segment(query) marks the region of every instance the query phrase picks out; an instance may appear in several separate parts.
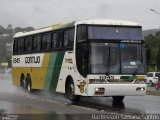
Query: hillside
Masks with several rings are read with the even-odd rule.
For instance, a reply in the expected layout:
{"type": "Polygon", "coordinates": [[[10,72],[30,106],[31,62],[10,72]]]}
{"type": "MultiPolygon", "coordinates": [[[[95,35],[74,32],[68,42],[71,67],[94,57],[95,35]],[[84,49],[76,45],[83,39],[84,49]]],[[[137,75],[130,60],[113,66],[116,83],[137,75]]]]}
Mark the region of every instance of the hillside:
{"type": "Polygon", "coordinates": [[[151,34],[153,35],[157,34],[155,33],[160,31],[160,29],[150,29],[148,30],[144,30],[143,33],[145,37],[151,34]]]}
{"type": "Polygon", "coordinates": [[[11,45],[13,41],[13,35],[17,32],[30,31],[35,29],[32,27],[28,27],[24,28],[18,27],[13,28],[11,24],[9,24],[6,28],[1,25],[0,26],[0,63],[6,61],[7,61],[11,59],[11,53],[12,52],[8,53],[8,50],[11,50],[11,48],[7,48],[8,46],[6,45],[11,45]]]}

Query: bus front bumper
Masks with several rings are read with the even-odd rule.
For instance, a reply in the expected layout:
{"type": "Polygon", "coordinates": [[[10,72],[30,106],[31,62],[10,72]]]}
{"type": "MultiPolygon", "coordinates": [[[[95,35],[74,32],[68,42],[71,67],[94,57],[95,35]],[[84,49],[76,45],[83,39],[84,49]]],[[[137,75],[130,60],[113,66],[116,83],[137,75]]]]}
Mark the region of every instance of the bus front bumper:
{"type": "Polygon", "coordinates": [[[146,93],[147,85],[145,84],[88,84],[88,96],[137,96],[146,95],[146,93]]]}

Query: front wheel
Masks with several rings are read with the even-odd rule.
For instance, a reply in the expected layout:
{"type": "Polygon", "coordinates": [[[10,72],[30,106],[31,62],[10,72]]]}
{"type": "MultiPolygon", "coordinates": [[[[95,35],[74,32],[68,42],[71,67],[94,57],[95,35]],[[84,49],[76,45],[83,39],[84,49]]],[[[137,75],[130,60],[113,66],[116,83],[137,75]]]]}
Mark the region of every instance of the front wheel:
{"type": "Polygon", "coordinates": [[[112,96],[114,102],[122,102],[124,98],[124,96],[112,96]]]}
{"type": "Polygon", "coordinates": [[[68,84],[66,86],[66,94],[67,98],[73,102],[78,102],[80,100],[80,96],[79,95],[75,95],[75,89],[73,81],[70,80],[68,84]]]}

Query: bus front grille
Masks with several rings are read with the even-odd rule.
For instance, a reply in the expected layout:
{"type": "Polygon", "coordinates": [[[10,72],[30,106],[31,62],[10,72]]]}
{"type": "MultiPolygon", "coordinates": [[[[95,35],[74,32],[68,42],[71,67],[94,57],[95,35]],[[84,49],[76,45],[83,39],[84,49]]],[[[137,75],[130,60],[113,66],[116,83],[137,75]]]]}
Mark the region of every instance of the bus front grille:
{"type": "Polygon", "coordinates": [[[107,81],[110,83],[130,83],[134,81],[134,79],[108,79],[107,81]]]}

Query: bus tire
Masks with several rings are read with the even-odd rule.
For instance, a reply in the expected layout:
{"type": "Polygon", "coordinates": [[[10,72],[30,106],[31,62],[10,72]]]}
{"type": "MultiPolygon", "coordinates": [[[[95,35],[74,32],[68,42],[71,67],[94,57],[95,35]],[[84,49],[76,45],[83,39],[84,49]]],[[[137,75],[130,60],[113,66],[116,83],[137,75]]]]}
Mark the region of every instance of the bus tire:
{"type": "Polygon", "coordinates": [[[25,88],[25,79],[24,74],[22,74],[20,80],[20,87],[25,88]]]}
{"type": "Polygon", "coordinates": [[[75,95],[75,89],[74,85],[73,80],[69,80],[67,84],[66,85],[66,92],[65,93],[67,98],[73,102],[75,103],[79,102],[80,98],[80,96],[79,95],[75,95]]]}
{"type": "Polygon", "coordinates": [[[122,102],[124,98],[124,96],[112,96],[114,102],[122,102]]]}
{"type": "Polygon", "coordinates": [[[26,88],[29,93],[33,92],[32,91],[32,87],[31,78],[30,76],[27,76],[26,81],[27,85],[26,83],[26,88]]]}

